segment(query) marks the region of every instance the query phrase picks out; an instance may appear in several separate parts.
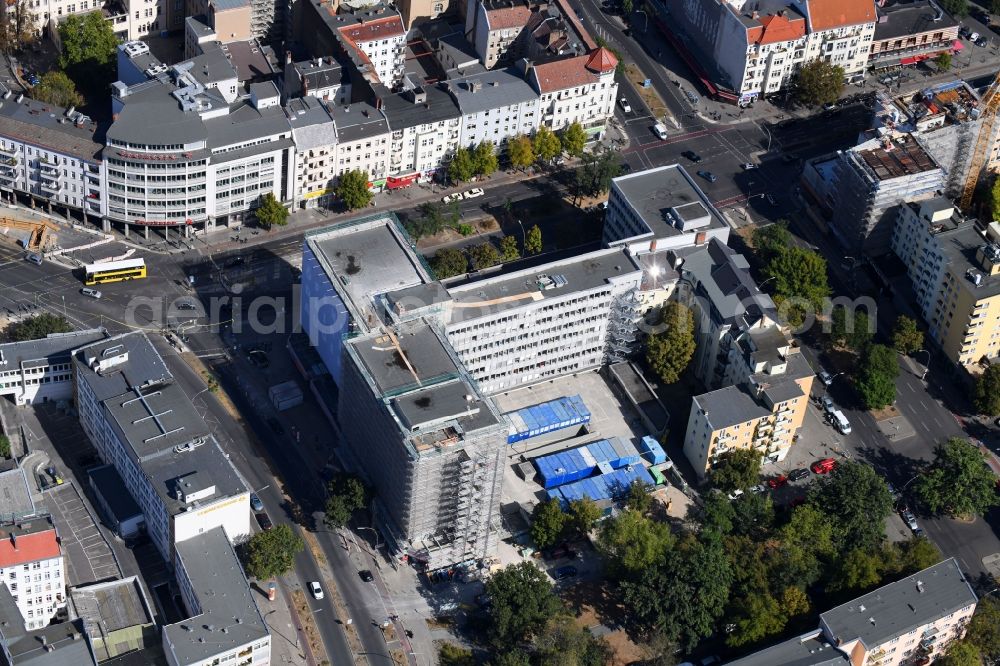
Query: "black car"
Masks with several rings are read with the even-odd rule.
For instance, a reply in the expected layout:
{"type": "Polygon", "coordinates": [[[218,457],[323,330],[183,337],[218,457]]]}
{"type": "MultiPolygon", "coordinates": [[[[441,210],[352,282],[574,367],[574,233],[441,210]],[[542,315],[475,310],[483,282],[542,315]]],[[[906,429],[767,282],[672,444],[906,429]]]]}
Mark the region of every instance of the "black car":
{"type": "Polygon", "coordinates": [[[697,175],[706,180],[713,183],[717,181],[717,178],[712,172],[703,170],[698,170],[697,175]]]}
{"type": "Polygon", "coordinates": [[[362,581],[367,582],[374,582],[374,576],[370,570],[365,569],[358,572],[360,577],[362,581]]]}
{"type": "Polygon", "coordinates": [[[798,468],[790,472],[788,476],[793,481],[798,481],[810,477],[810,470],[803,468],[798,468]]]}
{"type": "Polygon", "coordinates": [[[623,163],[619,165],[619,174],[628,174],[632,171],[632,167],[627,163],[623,163]]]}
{"type": "Polygon", "coordinates": [[[193,303],[187,301],[183,301],[176,304],[179,310],[184,310],[188,311],[197,309],[197,306],[193,303]]]}
{"type": "Polygon", "coordinates": [[[259,512],[255,513],[255,517],[260,528],[265,531],[272,529],[273,525],[267,513],[265,512],[259,512]]]}
{"type": "Polygon", "coordinates": [[[682,156],[686,158],[692,162],[697,163],[702,161],[702,157],[693,151],[688,150],[683,152],[682,156]]]}
{"type": "Polygon", "coordinates": [[[579,573],[576,567],[571,565],[567,565],[559,568],[554,573],[554,578],[557,580],[562,580],[574,577],[579,573]]]}
{"type": "Polygon", "coordinates": [[[226,261],[225,266],[228,267],[234,267],[238,266],[243,265],[246,261],[245,257],[241,256],[236,256],[226,261]]]}

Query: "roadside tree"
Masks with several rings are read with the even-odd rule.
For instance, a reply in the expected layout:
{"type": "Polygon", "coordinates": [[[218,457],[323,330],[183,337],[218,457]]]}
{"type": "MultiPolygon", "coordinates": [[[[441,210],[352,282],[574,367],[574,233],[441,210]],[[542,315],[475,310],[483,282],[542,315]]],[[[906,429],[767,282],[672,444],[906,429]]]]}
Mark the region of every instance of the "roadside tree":
{"type": "Polygon", "coordinates": [[[845,74],[843,67],[832,64],[817,57],[801,66],[795,79],[795,95],[798,102],[806,106],[811,107],[832,103],[838,99],[843,89],[845,74]]]}
{"type": "Polygon", "coordinates": [[[305,545],[301,538],[286,524],[278,524],[269,530],[256,533],[244,545],[246,571],[248,575],[259,580],[272,579],[293,569],[295,556],[304,549],[305,545]]]}
{"type": "Polygon", "coordinates": [[[914,490],[919,501],[933,514],[945,514],[961,517],[981,516],[992,507],[1000,503],[996,488],[996,477],[987,464],[985,454],[977,447],[965,439],[954,437],[935,448],[934,458],[928,469],[917,479],[914,490]]]}
{"type": "Polygon", "coordinates": [[[355,210],[367,207],[370,203],[374,195],[369,188],[369,175],[367,171],[357,170],[351,170],[344,172],[339,178],[335,190],[336,197],[341,200],[347,209],[355,210]]]}
{"type": "Polygon", "coordinates": [[[524,135],[519,135],[508,142],[508,154],[512,167],[523,170],[532,165],[535,161],[535,157],[534,148],[530,138],[524,135]]]}

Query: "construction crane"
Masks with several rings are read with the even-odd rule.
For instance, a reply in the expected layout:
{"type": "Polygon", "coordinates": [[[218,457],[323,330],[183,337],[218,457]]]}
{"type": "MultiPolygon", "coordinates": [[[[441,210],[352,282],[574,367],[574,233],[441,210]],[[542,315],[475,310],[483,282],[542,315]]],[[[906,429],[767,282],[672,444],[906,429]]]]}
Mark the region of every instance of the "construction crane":
{"type": "Polygon", "coordinates": [[[976,141],[966,181],[960,201],[960,208],[965,211],[969,210],[980,174],[993,148],[992,137],[998,109],[1000,109],[1000,71],[991,83],[982,98],[980,110],[982,121],[976,141]]]}
{"type": "Polygon", "coordinates": [[[36,221],[30,221],[4,217],[0,219],[0,227],[6,232],[7,228],[31,232],[25,241],[20,241],[28,251],[38,252],[45,249],[50,240],[50,233],[54,233],[57,228],[54,224],[44,220],[36,221]]]}

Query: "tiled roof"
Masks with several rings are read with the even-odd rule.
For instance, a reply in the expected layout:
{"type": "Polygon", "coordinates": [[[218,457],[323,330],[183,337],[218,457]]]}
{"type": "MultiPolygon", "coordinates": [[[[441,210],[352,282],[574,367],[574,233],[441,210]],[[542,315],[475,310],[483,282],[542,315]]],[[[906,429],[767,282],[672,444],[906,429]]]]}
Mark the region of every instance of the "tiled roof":
{"type": "Polygon", "coordinates": [[[59,557],[61,553],[54,528],[29,534],[18,534],[13,538],[5,531],[0,533],[4,537],[0,542],[0,568],[6,568],[12,566],[59,557]]]}
{"type": "Polygon", "coordinates": [[[806,0],[806,5],[812,31],[818,31],[873,22],[877,20],[875,6],[873,0],[806,0]]]}
{"type": "Polygon", "coordinates": [[[401,18],[396,15],[367,21],[343,27],[339,30],[343,35],[355,43],[387,38],[406,34],[401,18]]]}
{"type": "Polygon", "coordinates": [[[533,66],[532,72],[537,82],[539,92],[543,94],[593,83],[597,81],[597,74],[587,68],[591,55],[580,55],[533,66]]]}
{"type": "Polygon", "coordinates": [[[806,35],[806,24],[804,18],[797,15],[790,18],[787,14],[783,14],[762,16],[759,20],[761,26],[757,30],[757,34],[753,35],[754,30],[748,30],[748,38],[756,44],[770,44],[798,40],[806,35]]]}
{"type": "Polygon", "coordinates": [[[592,53],[586,65],[586,67],[592,71],[599,72],[607,72],[615,69],[618,64],[618,60],[612,52],[607,47],[601,47],[592,53]]]}
{"type": "Polygon", "coordinates": [[[524,27],[528,22],[532,14],[531,9],[525,6],[519,5],[514,7],[506,7],[491,9],[486,12],[490,30],[497,30],[524,27]]]}

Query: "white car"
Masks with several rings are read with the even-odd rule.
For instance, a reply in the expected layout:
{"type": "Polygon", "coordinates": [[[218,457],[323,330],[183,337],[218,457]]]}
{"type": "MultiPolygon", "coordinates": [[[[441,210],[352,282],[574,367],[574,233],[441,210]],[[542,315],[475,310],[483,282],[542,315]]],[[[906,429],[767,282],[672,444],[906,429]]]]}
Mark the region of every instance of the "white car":
{"type": "Polygon", "coordinates": [[[484,195],[484,190],[481,188],[473,188],[463,193],[462,197],[465,199],[471,199],[479,197],[484,195]]]}
{"type": "Polygon", "coordinates": [[[631,113],[632,109],[627,99],[623,97],[619,100],[619,104],[625,113],[631,113]]]}
{"type": "Polygon", "coordinates": [[[324,593],[321,587],[319,582],[313,581],[308,583],[310,592],[314,599],[318,600],[322,600],[324,597],[324,593]]]}
{"type": "Polygon", "coordinates": [[[741,489],[736,489],[727,495],[729,500],[735,500],[744,495],[744,491],[741,489]]]}
{"type": "Polygon", "coordinates": [[[445,195],[442,199],[442,203],[448,204],[453,202],[460,201],[463,197],[462,193],[453,193],[455,194],[445,195]]]}
{"type": "Polygon", "coordinates": [[[968,41],[972,42],[976,42],[980,37],[979,33],[977,32],[972,32],[968,37],[968,41]]]}

